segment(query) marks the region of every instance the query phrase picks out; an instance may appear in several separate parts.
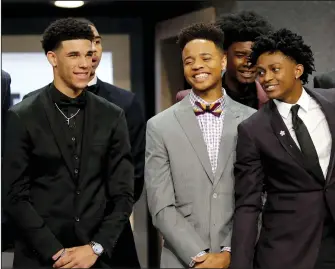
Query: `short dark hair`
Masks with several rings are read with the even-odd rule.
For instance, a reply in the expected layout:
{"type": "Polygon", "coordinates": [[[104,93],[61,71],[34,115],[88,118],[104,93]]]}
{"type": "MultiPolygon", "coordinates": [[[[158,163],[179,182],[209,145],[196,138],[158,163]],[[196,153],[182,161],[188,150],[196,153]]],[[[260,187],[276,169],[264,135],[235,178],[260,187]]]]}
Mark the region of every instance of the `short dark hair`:
{"type": "Polygon", "coordinates": [[[92,41],[94,38],[93,32],[88,24],[78,20],[74,18],[67,18],[61,19],[55,21],[49,25],[43,34],[42,42],[42,46],[46,55],[48,51],[52,51],[57,49],[62,41],[78,39],[86,39],[92,41]]]}
{"type": "Polygon", "coordinates": [[[90,26],[96,27],[95,26],[95,24],[91,21],[86,18],[81,17],[76,19],[78,19],[78,20],[88,24],[90,26]]]}
{"type": "Polygon", "coordinates": [[[224,39],[223,46],[224,50],[228,50],[228,49],[233,43],[240,42],[245,42],[250,41],[255,42],[256,38],[269,32],[273,29],[266,19],[256,13],[252,11],[243,11],[239,13],[230,14],[221,16],[217,21],[216,24],[224,33],[224,39]]]}
{"type": "Polygon", "coordinates": [[[182,51],[188,42],[197,39],[202,39],[206,40],[211,41],[219,48],[223,51],[223,45],[224,35],[222,31],[212,23],[196,23],[182,29],[178,35],[178,38],[177,43],[179,46],[182,51]]]}
{"type": "Polygon", "coordinates": [[[287,29],[284,28],[277,31],[269,33],[268,35],[262,36],[257,39],[252,48],[253,51],[251,55],[251,62],[255,64],[260,55],[264,53],[274,53],[280,51],[298,64],[302,64],[304,67],[304,72],[300,78],[303,84],[308,83],[308,75],[315,71],[313,53],[310,46],[306,45],[303,40],[302,37],[294,33],[287,29]]]}

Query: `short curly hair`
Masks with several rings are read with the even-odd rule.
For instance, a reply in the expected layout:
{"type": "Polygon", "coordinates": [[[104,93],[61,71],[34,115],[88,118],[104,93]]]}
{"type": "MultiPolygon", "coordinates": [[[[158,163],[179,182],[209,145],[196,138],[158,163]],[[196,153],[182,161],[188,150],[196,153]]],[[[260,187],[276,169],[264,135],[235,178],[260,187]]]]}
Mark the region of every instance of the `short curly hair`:
{"type": "Polygon", "coordinates": [[[269,23],[266,19],[254,12],[250,11],[242,11],[242,12],[231,14],[221,16],[215,23],[224,33],[224,39],[223,46],[224,50],[228,50],[228,49],[233,43],[240,42],[245,42],[250,41],[255,42],[256,38],[269,32],[273,30],[272,26],[269,23]]]}
{"type": "Polygon", "coordinates": [[[252,52],[250,61],[254,64],[256,64],[257,60],[261,54],[266,53],[274,53],[280,51],[298,64],[302,64],[304,67],[304,72],[300,78],[303,84],[308,83],[308,75],[312,74],[315,70],[313,53],[310,46],[306,45],[303,40],[302,37],[294,33],[287,29],[284,28],[277,31],[269,33],[268,35],[262,36],[257,39],[252,48],[253,52],[252,52]]]}
{"type": "Polygon", "coordinates": [[[58,48],[62,41],[78,39],[86,39],[92,41],[94,38],[93,32],[88,24],[84,22],[74,18],[66,18],[60,19],[55,21],[48,26],[44,32],[41,43],[44,51],[46,55],[48,51],[53,51],[58,48]]]}
{"type": "Polygon", "coordinates": [[[202,39],[206,40],[211,41],[219,48],[223,51],[223,45],[224,35],[223,33],[215,24],[211,23],[196,23],[182,29],[178,35],[177,43],[179,46],[182,51],[188,42],[197,39],[202,39]]]}

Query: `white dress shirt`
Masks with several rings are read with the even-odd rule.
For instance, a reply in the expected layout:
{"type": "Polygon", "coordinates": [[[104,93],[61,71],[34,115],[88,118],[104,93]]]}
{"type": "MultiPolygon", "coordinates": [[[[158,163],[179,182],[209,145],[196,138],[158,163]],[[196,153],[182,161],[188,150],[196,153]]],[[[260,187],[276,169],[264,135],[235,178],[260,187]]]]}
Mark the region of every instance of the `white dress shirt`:
{"type": "Polygon", "coordinates": [[[90,82],[89,80],[88,86],[91,86],[96,84],[97,82],[97,76],[96,73],[94,77],[90,82]]]}
{"type": "MultiPolygon", "coordinates": [[[[324,114],[319,104],[303,89],[302,95],[301,96],[296,104],[300,105],[300,108],[298,112],[298,116],[299,116],[306,126],[310,135],[316,150],[319,160],[319,162],[325,178],[326,178],[330,159],[332,142],[331,135],[329,128],[328,123],[324,114]]],[[[299,148],[300,148],[295,132],[293,128],[291,108],[294,104],[290,104],[276,100],[274,101],[281,116],[290,133],[291,136],[299,148]]]]}

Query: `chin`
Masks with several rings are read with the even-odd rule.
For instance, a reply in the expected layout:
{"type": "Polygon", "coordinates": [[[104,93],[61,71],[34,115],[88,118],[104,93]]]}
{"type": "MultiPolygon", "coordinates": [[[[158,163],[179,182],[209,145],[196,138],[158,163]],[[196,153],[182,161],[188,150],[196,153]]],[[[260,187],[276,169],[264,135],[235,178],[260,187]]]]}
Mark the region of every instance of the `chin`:
{"type": "Polygon", "coordinates": [[[238,80],[240,84],[251,84],[255,82],[256,78],[239,78],[238,80]]]}

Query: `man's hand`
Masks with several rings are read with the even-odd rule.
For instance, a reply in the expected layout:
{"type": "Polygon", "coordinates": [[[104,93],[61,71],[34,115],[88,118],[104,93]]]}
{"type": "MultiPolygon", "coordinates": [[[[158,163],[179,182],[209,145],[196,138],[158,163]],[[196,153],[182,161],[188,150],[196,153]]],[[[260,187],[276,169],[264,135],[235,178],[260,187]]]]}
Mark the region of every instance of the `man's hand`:
{"type": "MultiPolygon", "coordinates": [[[[53,268],[89,268],[93,266],[96,261],[98,257],[93,251],[90,245],[85,245],[83,246],[77,247],[66,249],[65,248],[65,253],[63,254],[61,258],[54,263],[53,268]]],[[[53,256],[54,261],[55,260],[56,260],[62,252],[62,250],[53,256]]]]}
{"type": "Polygon", "coordinates": [[[209,253],[200,257],[195,257],[194,259],[196,262],[194,268],[223,268],[225,269],[229,267],[230,263],[230,253],[226,251],[219,253],[209,253]]]}

